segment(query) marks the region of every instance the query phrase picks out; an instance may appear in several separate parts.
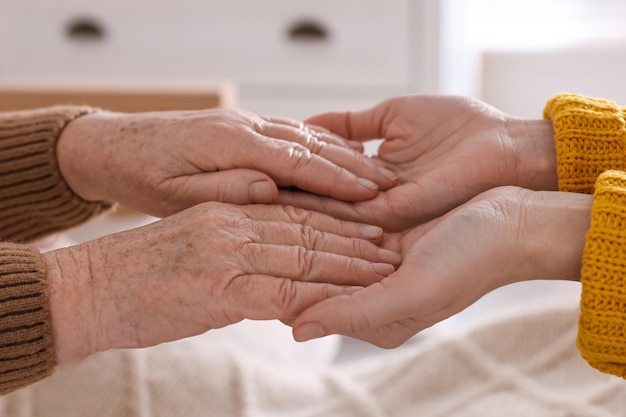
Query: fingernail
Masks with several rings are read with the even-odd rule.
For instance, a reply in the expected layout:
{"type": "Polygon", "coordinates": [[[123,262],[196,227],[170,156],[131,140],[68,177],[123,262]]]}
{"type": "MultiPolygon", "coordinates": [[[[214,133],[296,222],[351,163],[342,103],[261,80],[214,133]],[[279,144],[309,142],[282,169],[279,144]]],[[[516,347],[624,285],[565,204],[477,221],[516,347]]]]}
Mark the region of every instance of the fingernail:
{"type": "Polygon", "coordinates": [[[395,270],[394,266],[386,263],[374,263],[373,266],[374,271],[379,275],[383,276],[387,276],[394,272],[395,270]]]}
{"type": "Polygon", "coordinates": [[[358,178],[358,182],[361,186],[370,190],[375,190],[379,187],[375,183],[367,179],[363,178],[358,178]]]}
{"type": "Polygon", "coordinates": [[[394,181],[398,180],[398,178],[397,174],[390,170],[384,167],[379,167],[378,170],[380,174],[390,181],[394,181]]]}
{"type": "Polygon", "coordinates": [[[265,181],[259,181],[250,184],[248,192],[249,201],[252,203],[269,203],[273,201],[273,191],[272,187],[269,182],[265,181]]]}
{"type": "Polygon", "coordinates": [[[379,227],[371,225],[364,225],[359,228],[363,237],[370,239],[376,239],[380,238],[383,234],[383,229],[379,227]]]}
{"type": "Polygon", "coordinates": [[[381,261],[394,265],[398,265],[400,264],[402,259],[400,254],[397,253],[390,250],[379,248],[378,250],[378,254],[380,258],[381,261]]]}
{"type": "Polygon", "coordinates": [[[307,323],[297,329],[294,336],[296,340],[302,342],[322,337],[326,335],[325,331],[319,324],[315,323],[307,323]]]}

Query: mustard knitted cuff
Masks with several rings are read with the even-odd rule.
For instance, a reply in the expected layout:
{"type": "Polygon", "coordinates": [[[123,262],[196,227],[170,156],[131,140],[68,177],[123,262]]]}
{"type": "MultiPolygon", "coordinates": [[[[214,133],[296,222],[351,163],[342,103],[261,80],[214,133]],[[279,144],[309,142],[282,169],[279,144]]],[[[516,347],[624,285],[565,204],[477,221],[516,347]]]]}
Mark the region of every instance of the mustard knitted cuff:
{"type": "Polygon", "coordinates": [[[28,241],[78,225],[108,207],[91,201],[87,202],[74,193],[62,177],[57,163],[56,152],[56,145],[64,127],[75,118],[97,110],[89,107],[67,106],[25,111],[0,113],[0,214],[0,238],[17,241],[28,241]]]}
{"type": "Polygon", "coordinates": [[[600,371],[626,378],[626,173],[618,171],[608,171],[600,175],[597,182],[592,209],[591,226],[587,234],[582,264],[581,278],[582,286],[581,309],[577,342],[578,348],[582,356],[592,366],[600,371]]]}
{"type": "Polygon", "coordinates": [[[544,109],[544,118],[552,120],[555,133],[555,141],[557,157],[557,171],[560,190],[585,193],[593,193],[595,183],[599,175],[606,170],[625,170],[624,151],[624,142],[626,138],[626,131],[624,117],[624,111],[613,102],[608,100],[591,98],[573,94],[559,94],[549,100],[544,109]]]}
{"type": "Polygon", "coordinates": [[[29,246],[9,243],[0,243],[0,395],[30,384],[50,375],[55,365],[55,359],[44,263],[42,258],[37,250],[29,246]]]}

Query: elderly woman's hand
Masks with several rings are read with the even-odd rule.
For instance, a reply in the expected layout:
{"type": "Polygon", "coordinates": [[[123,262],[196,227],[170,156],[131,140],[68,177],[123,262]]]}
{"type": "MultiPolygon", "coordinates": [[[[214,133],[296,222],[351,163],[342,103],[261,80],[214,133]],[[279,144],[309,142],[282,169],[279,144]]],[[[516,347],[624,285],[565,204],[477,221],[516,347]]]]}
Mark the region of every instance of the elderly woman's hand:
{"type": "Polygon", "coordinates": [[[349,203],[304,193],[282,192],[279,201],[284,204],[291,204],[327,213],[341,218],[377,224],[389,231],[401,231],[441,215],[485,191],[498,186],[513,185],[536,190],[557,190],[556,155],[551,122],[547,120],[526,120],[513,117],[477,100],[464,97],[416,95],[389,99],[371,109],[359,112],[329,113],[311,118],[307,122],[320,125],[351,140],[361,141],[379,138],[385,139],[379,150],[379,159],[399,176],[399,184],[368,201],[349,203]]]}
{"type": "Polygon", "coordinates": [[[386,245],[402,251],[403,262],[397,271],[381,281],[350,295],[344,295],[320,302],[304,312],[294,323],[294,335],[299,341],[336,333],[358,338],[385,348],[396,347],[418,332],[461,311],[489,292],[503,285],[524,280],[547,279],[579,280],[581,262],[586,233],[590,224],[591,196],[582,194],[553,192],[537,192],[514,187],[501,187],[486,192],[442,217],[420,226],[409,232],[390,236],[386,245]]]}
{"type": "Polygon", "coordinates": [[[144,227],[112,235],[80,245],[46,253],[44,257],[49,279],[51,313],[56,345],[55,350],[59,364],[79,361],[90,354],[107,349],[144,347],[190,336],[238,322],[244,318],[292,320],[306,308],[325,299],[347,293],[379,281],[391,273],[400,260],[400,254],[376,246],[382,241],[382,230],[378,227],[339,221],[318,213],[276,205],[237,206],[212,202],[198,205],[144,227]]]}
{"type": "Polygon", "coordinates": [[[301,123],[289,120],[263,117],[245,111],[229,109],[213,109],[202,111],[163,112],[128,114],[101,112],[84,116],[72,121],[61,134],[57,149],[61,172],[72,189],[85,200],[118,202],[142,212],[159,217],[166,216],[201,202],[216,201],[238,204],[275,202],[278,195],[277,187],[292,187],[346,201],[358,201],[373,198],[379,190],[394,186],[397,176],[350,146],[348,142],[320,129],[310,128],[301,123]]]}

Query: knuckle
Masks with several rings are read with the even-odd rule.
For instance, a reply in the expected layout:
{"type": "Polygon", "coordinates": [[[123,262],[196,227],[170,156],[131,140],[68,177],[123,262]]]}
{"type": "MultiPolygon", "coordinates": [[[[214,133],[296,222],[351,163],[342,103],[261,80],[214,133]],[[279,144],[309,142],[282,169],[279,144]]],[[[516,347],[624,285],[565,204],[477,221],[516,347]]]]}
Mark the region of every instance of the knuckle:
{"type": "Polygon", "coordinates": [[[303,247],[297,247],[296,249],[297,253],[296,258],[297,258],[296,263],[297,261],[296,267],[300,277],[303,278],[307,278],[311,276],[313,271],[313,267],[315,255],[314,252],[310,251],[303,247]]]}
{"type": "Polygon", "coordinates": [[[298,207],[292,206],[285,206],[284,209],[289,218],[293,223],[297,223],[302,225],[306,225],[310,224],[313,216],[312,212],[306,210],[298,207]]]}
{"type": "Polygon", "coordinates": [[[251,128],[252,129],[258,133],[263,134],[265,129],[268,124],[268,122],[262,118],[258,117],[255,117],[250,120],[249,124],[251,128]]]}
{"type": "Polygon", "coordinates": [[[306,147],[313,153],[320,154],[328,143],[321,139],[318,135],[314,133],[306,130],[304,134],[305,138],[306,147]]]}
{"type": "Polygon", "coordinates": [[[224,202],[228,201],[228,197],[230,193],[230,186],[224,183],[219,183],[216,188],[216,200],[220,202],[224,202]]]}
{"type": "Polygon", "coordinates": [[[277,309],[285,316],[282,318],[290,318],[292,313],[297,305],[298,295],[296,286],[294,282],[285,278],[280,284],[276,293],[274,302],[277,309]]]}
{"type": "Polygon", "coordinates": [[[367,245],[370,243],[356,238],[350,238],[352,252],[353,256],[357,256],[363,258],[370,253],[372,248],[373,244],[367,245]]]}
{"type": "Polygon", "coordinates": [[[309,149],[304,146],[294,143],[289,151],[288,160],[291,166],[294,171],[298,171],[306,169],[312,162],[313,154],[309,149]]]}
{"type": "Polygon", "coordinates": [[[318,246],[321,237],[320,232],[308,225],[301,225],[301,233],[302,243],[304,247],[315,250],[318,246]]]}

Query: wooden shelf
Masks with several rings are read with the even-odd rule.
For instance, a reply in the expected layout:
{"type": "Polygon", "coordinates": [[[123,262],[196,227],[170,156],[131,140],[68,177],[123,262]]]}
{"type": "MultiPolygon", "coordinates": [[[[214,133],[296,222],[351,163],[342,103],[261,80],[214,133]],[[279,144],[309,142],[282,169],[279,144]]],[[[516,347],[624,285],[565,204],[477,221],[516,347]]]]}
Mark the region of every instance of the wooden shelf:
{"type": "Polygon", "coordinates": [[[236,89],[233,83],[226,81],[217,81],[195,80],[190,81],[156,80],[102,80],[92,79],[70,80],[40,79],[25,79],[13,80],[0,77],[0,111],[22,110],[57,105],[87,105],[113,111],[126,112],[164,111],[171,110],[194,110],[218,107],[233,107],[236,101],[236,89]]]}

